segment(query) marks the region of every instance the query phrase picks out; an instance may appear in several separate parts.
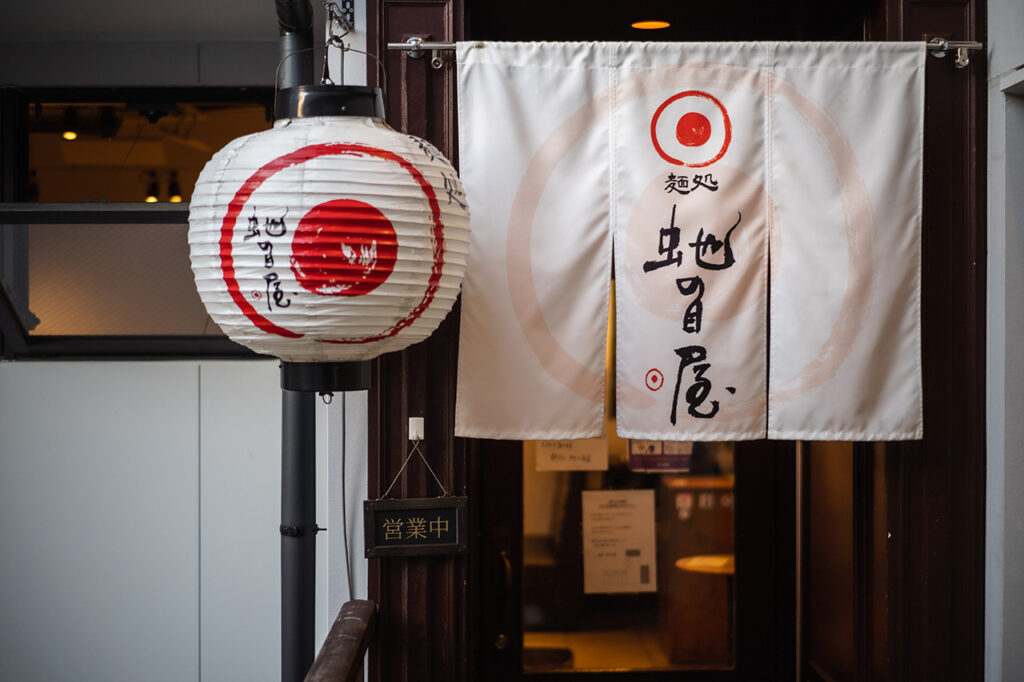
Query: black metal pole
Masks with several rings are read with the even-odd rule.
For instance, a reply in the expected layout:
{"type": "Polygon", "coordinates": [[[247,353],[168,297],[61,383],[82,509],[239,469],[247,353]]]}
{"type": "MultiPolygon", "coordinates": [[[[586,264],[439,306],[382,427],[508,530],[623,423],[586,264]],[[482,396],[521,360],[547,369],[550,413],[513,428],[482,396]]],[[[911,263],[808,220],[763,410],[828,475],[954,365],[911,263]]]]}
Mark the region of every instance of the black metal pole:
{"type": "Polygon", "coordinates": [[[301,682],[312,664],[315,652],[314,634],[316,546],[316,463],[315,394],[302,391],[282,390],[281,578],[282,645],[281,682],[301,682]]]}
{"type": "MultiPolygon", "coordinates": [[[[316,487],[315,412],[314,393],[291,389],[282,381],[282,445],[281,522],[281,605],[282,621],[281,682],[302,682],[314,658],[316,506],[316,487]]],[[[310,0],[275,0],[280,33],[279,42],[281,57],[274,87],[284,89],[311,84],[313,80],[313,14],[310,0]]]]}
{"type": "Polygon", "coordinates": [[[314,76],[313,31],[313,12],[310,0],[275,0],[280,33],[279,44],[281,62],[278,68],[276,87],[283,89],[313,83],[314,76]]]}
{"type": "Polygon", "coordinates": [[[368,389],[370,385],[370,366],[368,362],[319,363],[281,362],[282,414],[281,544],[282,682],[302,682],[315,659],[315,601],[316,555],[316,400],[316,394],[368,389]]]}

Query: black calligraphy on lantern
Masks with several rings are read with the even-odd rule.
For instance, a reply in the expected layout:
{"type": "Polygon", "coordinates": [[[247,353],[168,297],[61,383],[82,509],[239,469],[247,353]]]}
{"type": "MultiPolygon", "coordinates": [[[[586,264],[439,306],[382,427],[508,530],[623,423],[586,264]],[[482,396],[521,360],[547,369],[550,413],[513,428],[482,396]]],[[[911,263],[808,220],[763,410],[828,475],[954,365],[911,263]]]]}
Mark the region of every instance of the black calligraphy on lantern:
{"type": "Polygon", "coordinates": [[[261,235],[259,227],[259,220],[255,213],[255,207],[253,210],[253,215],[248,218],[247,234],[243,238],[244,241],[254,238],[259,238],[261,235]]]}
{"type": "Polygon", "coordinates": [[[682,252],[679,248],[681,239],[680,230],[675,224],[676,208],[674,204],[671,213],[670,223],[668,227],[659,228],[659,242],[658,251],[664,258],[660,260],[646,261],[643,266],[644,273],[648,273],[660,268],[670,265],[680,266],[682,259],[682,252]]]}
{"type": "Polygon", "coordinates": [[[677,288],[682,296],[695,296],[685,310],[683,321],[683,331],[693,334],[700,332],[702,324],[703,308],[702,298],[704,293],[705,287],[703,280],[697,276],[676,279],[677,288]]]}
{"type": "Polygon", "coordinates": [[[420,138],[412,137],[415,141],[419,149],[427,156],[430,161],[434,161],[441,156],[440,152],[432,145],[428,142],[420,138]]]}
{"type": "Polygon", "coordinates": [[[279,217],[265,217],[261,219],[253,208],[253,213],[248,219],[246,233],[242,240],[259,239],[257,245],[264,257],[263,265],[268,272],[264,273],[263,278],[265,282],[266,300],[268,310],[272,312],[276,308],[285,308],[290,306],[291,301],[282,289],[282,282],[280,276],[275,268],[276,264],[274,254],[275,241],[287,235],[287,228],[285,220],[287,211],[279,217]]]}
{"type": "Polygon", "coordinates": [[[446,191],[449,205],[454,203],[464,210],[468,209],[465,199],[465,193],[455,175],[447,172],[442,174],[444,190],[446,191]]]}
{"type": "Polygon", "coordinates": [[[271,268],[274,266],[273,251],[273,243],[269,241],[263,241],[258,243],[260,250],[264,252],[264,267],[271,268]]]}
{"type": "Polygon", "coordinates": [[[279,276],[275,271],[264,274],[263,278],[266,283],[267,301],[268,309],[272,311],[274,306],[281,308],[285,308],[290,306],[291,300],[287,298],[281,288],[281,282],[279,276]]]}
{"type": "Polygon", "coordinates": [[[287,210],[284,215],[277,219],[271,218],[265,218],[264,229],[267,235],[271,237],[281,237],[286,234],[287,230],[284,220],[287,214],[287,210]]]}
{"type": "Polygon", "coordinates": [[[713,233],[705,233],[703,227],[700,228],[696,240],[687,245],[694,247],[695,262],[700,267],[712,270],[723,270],[729,268],[736,262],[731,244],[731,237],[733,232],[739,225],[742,219],[742,214],[738,212],[738,219],[720,241],[713,233]],[[721,250],[721,257],[716,258],[721,250]]]}

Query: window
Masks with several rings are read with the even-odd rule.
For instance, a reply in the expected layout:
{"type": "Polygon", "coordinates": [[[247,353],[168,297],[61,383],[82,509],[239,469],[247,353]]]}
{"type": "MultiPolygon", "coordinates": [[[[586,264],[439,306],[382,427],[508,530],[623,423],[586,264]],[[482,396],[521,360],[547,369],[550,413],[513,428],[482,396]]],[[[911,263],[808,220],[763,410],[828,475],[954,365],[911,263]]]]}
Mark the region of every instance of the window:
{"type": "Polygon", "coordinates": [[[49,356],[247,356],[251,353],[227,339],[207,315],[196,292],[188,258],[187,235],[188,201],[199,173],[212,155],[232,139],[270,127],[272,90],[268,88],[4,90],[0,133],[3,137],[2,200],[0,211],[0,328],[2,357],[49,356]]]}

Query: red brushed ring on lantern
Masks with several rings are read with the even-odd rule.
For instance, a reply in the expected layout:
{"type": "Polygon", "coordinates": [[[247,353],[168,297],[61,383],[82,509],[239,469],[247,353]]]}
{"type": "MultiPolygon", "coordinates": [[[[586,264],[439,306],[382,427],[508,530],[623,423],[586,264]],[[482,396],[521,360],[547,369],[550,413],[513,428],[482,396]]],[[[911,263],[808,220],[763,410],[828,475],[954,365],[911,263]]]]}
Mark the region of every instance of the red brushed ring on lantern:
{"type": "Polygon", "coordinates": [[[419,185],[428,201],[432,219],[433,262],[427,286],[422,299],[410,313],[390,328],[372,337],[353,339],[318,339],[326,343],[349,344],[369,343],[393,336],[419,318],[431,303],[439,287],[444,261],[444,238],[439,205],[432,187],[412,164],[393,152],[363,145],[323,143],[307,146],[277,158],[261,167],[246,180],[230,202],[222,224],[219,244],[223,278],[232,299],[246,317],[261,330],[288,338],[302,338],[303,334],[292,331],[275,324],[256,311],[241,292],[235,275],[232,247],[234,227],[245,205],[257,189],[268,179],[280,171],[321,156],[338,155],[368,156],[396,163],[406,170],[419,185]]]}

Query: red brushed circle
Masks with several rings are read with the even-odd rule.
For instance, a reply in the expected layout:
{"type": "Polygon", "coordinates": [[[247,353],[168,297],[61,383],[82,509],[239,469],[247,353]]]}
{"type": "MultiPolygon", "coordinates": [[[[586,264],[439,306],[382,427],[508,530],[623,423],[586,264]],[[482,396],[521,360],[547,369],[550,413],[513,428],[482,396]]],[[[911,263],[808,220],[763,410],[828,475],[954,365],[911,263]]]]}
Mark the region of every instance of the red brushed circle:
{"type": "Polygon", "coordinates": [[[310,210],[299,222],[292,241],[291,268],[297,280],[304,289],[320,295],[360,296],[371,292],[387,280],[394,268],[397,258],[397,236],[391,223],[379,210],[367,203],[350,199],[339,199],[323,203],[310,210]]]}
{"type": "Polygon", "coordinates": [[[696,147],[704,144],[711,138],[711,123],[706,116],[698,112],[689,112],[680,117],[676,127],[676,135],[677,139],[682,145],[690,147],[696,147]]]}

